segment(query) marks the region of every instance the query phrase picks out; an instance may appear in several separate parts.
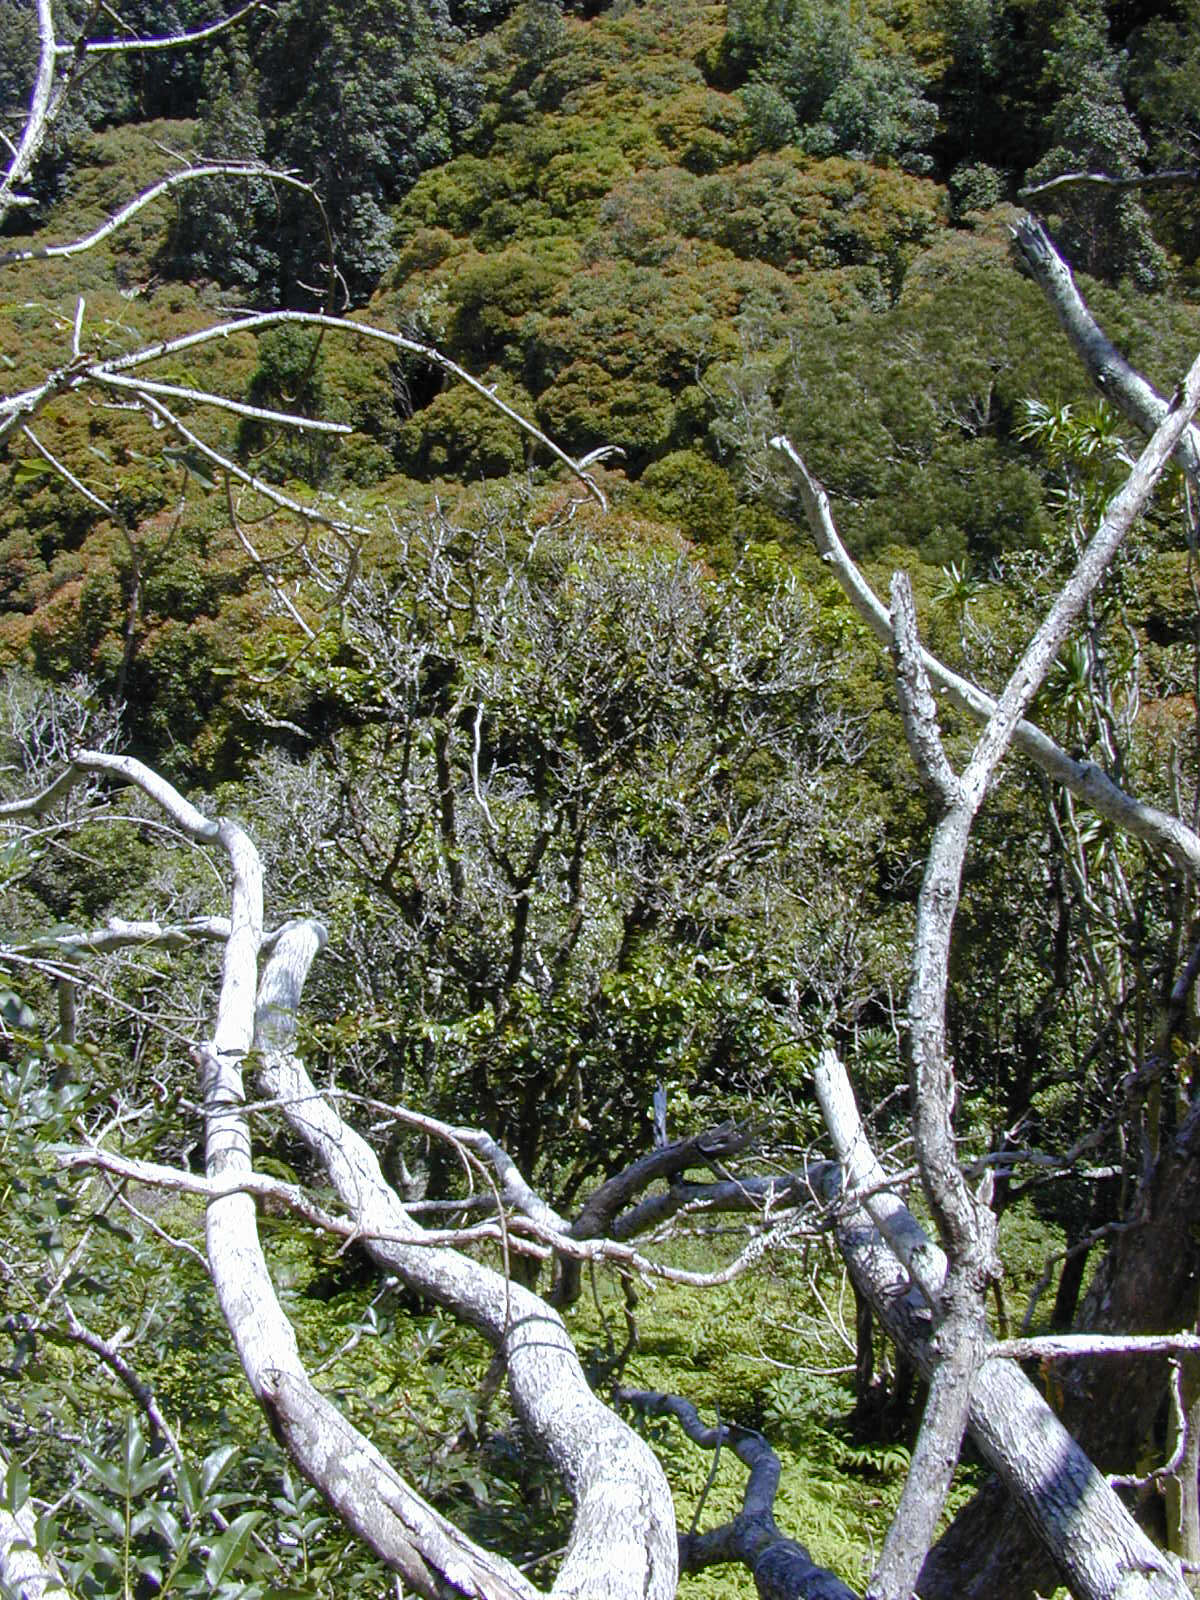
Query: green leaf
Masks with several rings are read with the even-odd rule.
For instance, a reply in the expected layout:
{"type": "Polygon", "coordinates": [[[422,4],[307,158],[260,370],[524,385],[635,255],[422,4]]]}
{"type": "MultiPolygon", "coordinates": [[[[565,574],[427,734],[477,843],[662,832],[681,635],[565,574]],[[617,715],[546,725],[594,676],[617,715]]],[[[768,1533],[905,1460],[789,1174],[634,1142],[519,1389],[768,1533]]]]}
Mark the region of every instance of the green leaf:
{"type": "Polygon", "coordinates": [[[30,1477],[17,1462],[11,1462],[4,1476],[3,1485],[3,1498],[2,1503],[5,1510],[14,1515],[23,1507],[28,1499],[30,1490],[30,1477]]]}
{"type": "Polygon", "coordinates": [[[100,1457],[86,1447],[80,1447],[79,1455],[89,1473],[113,1494],[123,1499],[127,1489],[127,1480],[121,1467],[100,1457]]]}
{"type": "Polygon", "coordinates": [[[203,1492],[206,1496],[214,1489],[218,1481],[238,1456],[238,1448],[231,1444],[224,1444],[205,1457],[201,1471],[201,1483],[203,1492]]]}
{"type": "Polygon", "coordinates": [[[233,1521],[219,1536],[212,1547],[205,1569],[206,1580],[212,1589],[216,1589],[223,1580],[227,1571],[241,1555],[253,1529],[263,1516],[263,1512],[255,1510],[244,1513],[233,1521]]]}
{"type": "Polygon", "coordinates": [[[211,475],[211,466],[203,456],[195,450],[174,446],[163,446],[162,455],[167,462],[180,467],[193,477],[205,488],[212,490],[217,487],[216,481],[211,475]]]}
{"type": "Polygon", "coordinates": [[[12,483],[17,486],[34,481],[38,481],[54,471],[49,462],[40,457],[23,457],[15,463],[12,474],[12,483]]]}
{"type": "Polygon", "coordinates": [[[193,1520],[198,1513],[203,1497],[203,1491],[199,1472],[191,1463],[186,1463],[178,1470],[176,1482],[177,1492],[188,1520],[193,1520]]]}
{"type": "Polygon", "coordinates": [[[37,1020],[33,1012],[14,991],[0,988],[0,1015],[10,1026],[25,1030],[35,1028],[37,1020]]]}
{"type": "Polygon", "coordinates": [[[145,1458],[146,1450],[146,1440],[137,1417],[130,1415],[127,1419],[124,1447],[124,1462],[126,1483],[131,1484],[136,1476],[145,1458]]]}
{"type": "Polygon", "coordinates": [[[123,1539],[125,1532],[124,1511],[86,1490],[76,1489],[73,1494],[76,1501],[88,1511],[95,1521],[105,1527],[119,1538],[123,1539]]]}
{"type": "Polygon", "coordinates": [[[177,1551],[184,1542],[184,1534],[179,1520],[169,1508],[156,1501],[150,1501],[135,1520],[134,1525],[138,1531],[145,1526],[153,1528],[172,1552],[177,1551]]]}
{"type": "Polygon", "coordinates": [[[135,1497],[144,1495],[169,1473],[171,1464],[169,1459],[165,1455],[144,1466],[131,1477],[129,1485],[129,1493],[135,1497]]]}
{"type": "Polygon", "coordinates": [[[162,1586],[162,1567],[161,1560],[155,1556],[141,1557],[136,1560],[137,1571],[144,1577],[148,1578],[156,1591],[161,1590],[162,1586]]]}

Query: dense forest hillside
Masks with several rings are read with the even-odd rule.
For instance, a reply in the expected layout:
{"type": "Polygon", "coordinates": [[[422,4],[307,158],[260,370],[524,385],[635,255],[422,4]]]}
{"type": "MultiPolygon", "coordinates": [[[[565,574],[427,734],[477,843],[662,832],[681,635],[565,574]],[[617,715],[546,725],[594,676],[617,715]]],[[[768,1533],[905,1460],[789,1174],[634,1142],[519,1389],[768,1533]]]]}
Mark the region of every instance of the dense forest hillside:
{"type": "MultiPolygon", "coordinates": [[[[751,1593],[742,1511],[754,1429],[779,1457],[774,1520],[826,1573],[760,1594],[851,1594],[867,1585],[902,1497],[936,1356],[912,1354],[869,1292],[824,1159],[836,1119],[815,1093],[831,1049],[845,1058],[891,1180],[950,1253],[948,1285],[969,1255],[927,1170],[909,985],[925,923],[926,854],[976,748],[971,697],[914,678],[894,596],[887,650],[856,585],[910,575],[921,643],[994,695],[1111,509],[1157,416],[1132,415],[1114,365],[1088,370],[1021,223],[1032,207],[1119,354],[1175,405],[1200,342],[1200,12],[1182,0],[586,0],[279,0],[218,27],[205,0],[92,8],[0,0],[0,112],[15,173],[49,59],[44,139],[0,207],[0,737],[4,819],[0,1016],[0,1503],[73,1596],[271,1596],[453,1590],[429,1549],[497,1553],[473,1593],[572,1592],[588,1481],[516,1374],[513,1307],[537,1291],[570,1369],[624,1417],[614,1450],[647,1438],[666,1469],[694,1600],[751,1593]],[[269,895],[258,972],[268,989],[301,921],[315,942],[295,1039],[263,1009],[238,1058],[260,1070],[252,1175],[270,1279],[314,1388],[446,1518],[412,1567],[352,1516],[305,1456],[224,1301],[214,1223],[221,1109],[213,998],[237,940],[208,817],[253,838],[269,895]],[[319,1096],[280,1064],[294,1047],[335,1107],[343,1144],[392,1198],[369,1226],[299,1105],[319,1096]],[[504,1314],[459,1302],[421,1253],[497,1271],[504,1314]],[[718,1423],[704,1450],[685,1441],[660,1397],[681,1395],[718,1423]],[[63,811],[20,806],[88,748],[63,811]],[[805,469],[826,487],[843,547],[829,541],[805,469]]],[[[959,1175],[1000,1241],[971,1288],[994,1333],[1193,1331],[1196,1242],[1179,1230],[1194,1180],[1197,754],[1196,469],[1180,456],[1022,704],[1057,755],[1004,766],[972,828],[944,1003],[959,1175]],[[1138,796],[1137,826],[1090,802],[1088,784],[1138,796]]],[[[1194,1351],[1128,1360],[1126,1404],[1100,1425],[1096,1369],[1036,1353],[1028,1371],[1158,1546],[1200,1563],[1194,1351]]],[[[987,1445],[967,1445],[919,1592],[1009,1598],[1093,1580],[1036,1552],[984,1485],[987,1445]]],[[[10,1575],[0,1520],[0,1591],[33,1596],[10,1575]]]]}

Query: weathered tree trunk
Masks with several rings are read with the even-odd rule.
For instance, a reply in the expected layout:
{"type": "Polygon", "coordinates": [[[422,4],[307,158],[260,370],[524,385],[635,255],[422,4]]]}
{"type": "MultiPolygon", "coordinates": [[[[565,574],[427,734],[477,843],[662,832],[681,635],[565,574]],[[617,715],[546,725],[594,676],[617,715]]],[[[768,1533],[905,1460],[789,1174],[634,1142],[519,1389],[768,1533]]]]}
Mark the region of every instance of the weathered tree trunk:
{"type": "Polygon", "coordinates": [[[576,1503],[575,1527],[552,1591],[573,1600],[673,1600],[678,1577],[674,1509],[663,1470],[645,1442],[592,1393],[560,1316],[528,1291],[458,1251],[423,1247],[422,1232],[383,1177],[372,1149],[344,1122],[289,1052],[304,978],[326,935],[315,921],[291,923],[274,938],[260,987],[257,964],[264,945],[261,865],[252,841],[237,823],[209,820],[163,779],[134,759],[80,751],[65,774],[39,796],[5,808],[6,815],[38,814],[89,773],[136,785],[196,842],[224,849],[231,869],[232,889],[214,1037],[195,1052],[203,1086],[207,1177],[220,1189],[207,1205],[206,1238],[214,1287],[251,1388],[298,1468],[323,1494],[344,1521],[416,1592],[434,1600],[452,1592],[499,1600],[533,1600],[538,1590],[514,1565],[475,1544],[418,1495],[334,1405],[313,1386],[300,1357],[294,1332],[276,1297],[257,1234],[253,1163],[241,1072],[248,1055],[261,1059],[264,1083],[324,1165],[370,1248],[418,1289],[438,1299],[489,1338],[504,1358],[516,1407],[533,1437],[563,1476],[576,1503]]]}
{"type": "MultiPolygon", "coordinates": [[[[1087,1295],[1077,1326],[1091,1332],[1154,1333],[1195,1326],[1200,1249],[1192,1221],[1200,1212],[1200,1109],[1197,1105],[1158,1162],[1143,1197],[1143,1215],[1117,1236],[1087,1295]]],[[[1054,1583],[1054,1566],[1030,1533],[1026,1521],[998,1484],[990,1483],[963,1510],[928,1559],[918,1589],[924,1600],[1028,1600],[1054,1583]],[[964,1588],[963,1572],[972,1574],[964,1588]]],[[[1139,1356],[1080,1359],[1063,1372],[1061,1421],[1102,1471],[1125,1472],[1137,1469],[1166,1393],[1166,1359],[1139,1356]]]]}
{"type": "MultiPolygon", "coordinates": [[[[26,1504],[14,1513],[0,1507],[0,1585],[20,1600],[68,1600],[68,1593],[53,1558],[44,1558],[37,1553],[35,1541],[35,1519],[30,1506],[26,1504]]],[[[0,1454],[0,1483],[4,1478],[8,1464],[0,1454]]]]}
{"type": "MultiPolygon", "coordinates": [[[[984,1360],[974,1375],[967,1424],[975,1443],[1002,1478],[1006,1491],[1051,1558],[1047,1588],[1064,1581],[1078,1600],[1189,1600],[1177,1562],[1156,1548],[1014,1360],[994,1357],[984,1360]]],[[[935,1323],[930,1305],[937,1300],[945,1261],[898,1198],[886,1190],[886,1181],[865,1137],[843,1068],[828,1051],[816,1075],[822,1110],[845,1173],[848,1195],[837,1221],[838,1243],[857,1289],[869,1299],[888,1334],[928,1373],[933,1368],[935,1323]],[[865,1202],[854,1197],[868,1191],[865,1202]]],[[[935,1580],[944,1585],[935,1592],[959,1600],[996,1600],[999,1590],[980,1579],[978,1552],[960,1542],[953,1568],[946,1539],[927,1557],[917,1587],[924,1600],[930,1600],[935,1580]]]]}
{"type": "Polygon", "coordinates": [[[562,1476],[577,1507],[572,1536],[551,1592],[575,1600],[599,1600],[636,1595],[641,1600],[671,1600],[678,1580],[674,1509],[664,1472],[648,1446],[589,1389],[572,1341],[558,1313],[531,1291],[456,1251],[422,1244],[423,1233],[384,1178],[375,1151],[344,1122],[288,1049],[294,1033],[299,964],[287,961],[288,941],[302,948],[312,937],[309,923],[284,931],[259,993],[256,1043],[261,1052],[260,1080],[267,1096],[278,1101],[291,1126],[322,1164],[332,1184],[361,1227],[364,1248],[387,1270],[476,1328],[503,1357],[515,1407],[529,1431],[562,1476]]]}

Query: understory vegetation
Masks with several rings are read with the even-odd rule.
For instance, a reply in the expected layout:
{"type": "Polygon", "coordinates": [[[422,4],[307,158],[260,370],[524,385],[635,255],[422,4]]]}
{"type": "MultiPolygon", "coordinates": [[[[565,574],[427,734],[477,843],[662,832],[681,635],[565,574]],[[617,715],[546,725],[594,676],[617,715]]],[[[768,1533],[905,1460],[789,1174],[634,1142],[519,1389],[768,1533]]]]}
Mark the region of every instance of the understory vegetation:
{"type": "MultiPolygon", "coordinates": [[[[717,1129],[747,1182],[802,1172],[827,1144],[811,1081],[822,1050],[840,1052],[889,1169],[914,1177],[903,1047],[910,944],[936,805],[909,759],[889,661],[814,544],[776,443],[784,434],[831,495],[843,543],[878,594],[895,568],[910,574],[924,646],[995,693],[1099,525],[1143,440],[1109,392],[1099,392],[1011,241],[1024,198],[1041,213],[1107,336],[1168,397],[1200,347],[1195,180],[1200,124],[1200,12],[1168,1],[592,0],[283,0],[184,50],[97,57],[81,74],[0,234],[0,374],[12,397],[55,378],[24,426],[0,410],[0,803],[38,793],[80,749],[126,752],[253,837],[266,872],[268,928],[315,916],[328,939],[306,985],[296,1048],[416,1216],[434,1230],[485,1216],[491,1180],[460,1134],[486,1128],[558,1215],[577,1221],[607,1180],[652,1150],[717,1129]],[[162,342],[157,409],[74,376],[162,342]],[[84,253],[55,252],[188,162],[228,169],[166,192],[84,253]],[[1187,183],[1041,186],[1082,171],[1121,180],[1187,168],[1187,183]]],[[[138,795],[96,783],[0,843],[0,1506],[37,1511],[37,1539],[76,1596],[318,1597],[401,1587],[298,1473],[248,1389],[209,1283],[202,1198],[70,1164],[77,1148],[204,1170],[196,1046],[209,1037],[227,904],[213,860],[138,795]]],[[[1013,758],[990,790],[967,856],[947,1008],[960,1163],[997,1211],[1004,1277],[989,1293],[997,1338],[1088,1326],[1090,1285],[1195,1104],[1194,877],[1013,758]]],[[[800,1205],[791,1224],[680,1205],[636,1242],[666,1273],[473,1240],[465,1249],[554,1299],[598,1394],[629,1387],[687,1397],[708,1419],[762,1432],[781,1460],[776,1521],[856,1591],[867,1585],[902,1493],[926,1390],[852,1288],[823,1208],[800,1205]],[[722,1275],[754,1236],[762,1258],[701,1288],[671,1279],[722,1275]]],[[[453,1524],[548,1588],[572,1529],[567,1491],[529,1444],[486,1342],[342,1237],[265,1196],[259,1223],[275,1283],[313,1380],[453,1524]]],[[[1195,483],[1172,467],[1029,709],[1063,751],[1195,830],[1200,811],[1195,483]]],[[[732,1449],[700,1451],[664,1418],[643,1419],[686,1534],[736,1516],[747,1477],[732,1449]]],[[[1179,1443],[1163,1363],[1151,1405],[1103,1471],[1131,1475],[1127,1499],[1158,1542],[1184,1554],[1155,1474],[1179,1443]]],[[[257,1171],[336,1210],[334,1192],[278,1103],[252,1104],[257,1171]]],[[[0,119],[20,129],[39,52],[34,7],[0,0],[0,119]]],[[[136,0],[119,19],[139,36],[204,26],[202,0],[136,0]]],[[[680,1580],[689,1600],[749,1594],[745,1570],[716,1565],[680,1580]]],[[[939,696],[936,720],[955,768],[971,755],[974,722],[939,696]]],[[[987,1477],[969,1444],[947,1508],[957,1513],[987,1477]]],[[[1175,1331],[1176,1310],[1150,1305],[1135,1332],[1175,1331]]],[[[1069,1412],[1060,1365],[1029,1372],[1069,1412]]],[[[693,1167],[732,1182],[723,1147],[693,1167]]],[[[67,37],[95,14],[68,4],[67,37]]]]}

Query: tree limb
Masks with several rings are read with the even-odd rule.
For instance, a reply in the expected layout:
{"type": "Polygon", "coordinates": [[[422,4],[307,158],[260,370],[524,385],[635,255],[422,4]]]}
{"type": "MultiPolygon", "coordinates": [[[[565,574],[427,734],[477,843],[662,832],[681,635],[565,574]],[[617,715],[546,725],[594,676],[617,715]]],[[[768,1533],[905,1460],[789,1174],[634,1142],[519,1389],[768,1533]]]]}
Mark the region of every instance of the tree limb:
{"type": "Polygon", "coordinates": [[[55,46],[59,54],[72,54],[81,51],[85,54],[110,53],[131,53],[183,48],[204,41],[229,28],[262,5],[264,0],[247,0],[247,3],[225,17],[197,29],[159,36],[120,38],[101,40],[84,39],[75,43],[65,43],[55,46]]]}
{"type": "Polygon", "coordinates": [[[607,1593],[617,1600],[625,1594],[640,1600],[670,1600],[675,1588],[677,1564],[672,1503],[662,1470],[649,1450],[589,1389],[573,1345],[557,1313],[532,1292],[452,1250],[426,1248],[417,1243],[422,1232],[384,1178],[375,1153],[315,1088],[301,1062],[290,1053],[297,997],[291,945],[304,939],[303,925],[296,925],[294,941],[282,941],[265,973],[258,1003],[259,1077],[268,1093],[280,1102],[290,1125],[321,1163],[335,1189],[363,1227],[363,1245],[380,1264],[478,1330],[503,1355],[516,1410],[565,1480],[577,1508],[572,1538],[551,1592],[572,1597],[592,1594],[596,1571],[607,1571],[607,1593]],[[378,1239],[379,1233],[409,1235],[411,1245],[378,1239]]]}
{"type": "MultiPolygon", "coordinates": [[[[1034,724],[1021,719],[1013,732],[1013,743],[1038,766],[1097,813],[1169,857],[1186,875],[1200,877],[1200,835],[1177,818],[1124,792],[1094,763],[1076,761],[1034,724]]],[[[889,650],[894,646],[890,615],[869,586],[839,538],[824,487],[811,474],[789,440],[781,434],[770,443],[784,455],[792,467],[809,528],[819,553],[826,559],[856,612],[889,650]]],[[[958,707],[979,721],[988,721],[997,702],[979,687],[945,667],[938,659],[922,649],[920,658],[931,680],[947,692],[958,707]]]]}
{"type": "Polygon", "coordinates": [[[774,1505],[780,1478],[780,1460],[760,1432],[727,1423],[705,1428],[694,1406],[687,1400],[653,1391],[618,1390],[616,1399],[648,1415],[672,1415],[692,1442],[714,1452],[727,1444],[749,1469],[742,1511],[727,1523],[701,1534],[680,1535],[680,1570],[695,1573],[716,1564],[738,1561],[752,1573],[761,1600],[857,1600],[856,1594],[831,1571],[816,1564],[806,1546],[783,1535],[774,1520],[774,1505]]]}
{"type": "Polygon", "coordinates": [[[1078,186],[1100,187],[1120,192],[1140,188],[1161,187],[1184,183],[1200,183],[1200,170],[1192,168],[1179,168],[1121,177],[1099,172],[1077,171],[1066,173],[1017,191],[1019,198],[1024,201],[1067,187],[1078,186]]]}
{"type": "MultiPolygon", "coordinates": [[[[1125,415],[1147,434],[1153,433],[1165,417],[1171,404],[1124,358],[1099,327],[1078,290],[1072,272],[1054,246],[1044,228],[1033,217],[1027,217],[1014,228],[1014,242],[1029,271],[1050,302],[1069,341],[1095,384],[1125,415]]],[[[1177,446],[1180,463],[1194,481],[1200,482],[1200,432],[1194,424],[1185,430],[1177,446]]]]}
{"type": "Polygon", "coordinates": [[[12,206],[21,199],[15,192],[15,186],[24,181],[30,172],[45,139],[56,65],[56,36],[50,0],[36,0],[36,8],[39,39],[39,57],[28,111],[20,140],[7,169],[0,181],[0,224],[12,206]]]}
{"type": "MultiPolygon", "coordinates": [[[[990,1351],[973,1378],[967,1425],[983,1455],[995,1469],[1077,1600],[1185,1600],[1189,1592],[1175,1563],[1147,1538],[1108,1483],[1061,1424],[1040,1393],[1012,1360],[992,1359],[990,1351]]],[[[849,1169],[843,1195],[835,1171],[824,1181],[825,1197],[835,1206],[838,1244],[855,1285],[869,1301],[883,1328],[920,1368],[928,1374],[937,1358],[933,1343],[934,1325],[927,1303],[857,1197],[849,1169]]],[[[840,1110],[835,1142],[850,1149],[870,1149],[841,1063],[830,1052],[823,1061],[828,1075],[837,1080],[840,1110]]],[[[915,1236],[921,1226],[912,1218],[908,1226],[915,1236]]]]}

